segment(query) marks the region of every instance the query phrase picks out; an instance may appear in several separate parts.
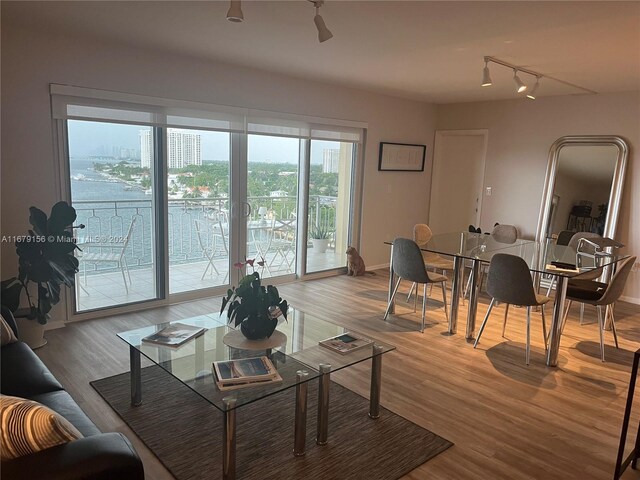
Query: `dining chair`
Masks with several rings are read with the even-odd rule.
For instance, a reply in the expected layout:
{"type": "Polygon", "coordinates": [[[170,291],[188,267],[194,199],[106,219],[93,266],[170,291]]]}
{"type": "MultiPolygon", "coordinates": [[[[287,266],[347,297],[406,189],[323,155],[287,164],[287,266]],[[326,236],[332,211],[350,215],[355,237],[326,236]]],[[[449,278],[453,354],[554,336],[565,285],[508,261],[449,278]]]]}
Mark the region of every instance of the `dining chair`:
{"type": "Polygon", "coordinates": [[[530,331],[531,307],[541,306],[542,328],[545,350],[547,349],[547,338],[544,305],[552,299],[536,293],[530,271],[526,262],[518,256],[506,254],[497,254],[492,257],[489,268],[487,286],[487,291],[492,298],[490,304],[475,341],[474,348],[476,348],[479,342],[489,317],[496,301],[505,303],[505,310],[502,333],[504,338],[508,313],[509,305],[526,306],[526,345],[525,354],[526,364],[529,365],[530,355],[530,331]]]}
{"type": "MultiPolygon", "coordinates": [[[[421,251],[426,268],[431,268],[437,271],[440,270],[444,276],[446,275],[446,271],[453,271],[453,261],[446,259],[434,252],[427,252],[421,249],[421,251]]],[[[433,235],[432,231],[427,224],[415,224],[413,230],[413,239],[420,248],[426,246],[431,239],[433,235]]],[[[412,294],[416,286],[415,282],[411,287],[406,301],[409,301],[412,294]]]]}
{"type": "Polygon", "coordinates": [[[282,269],[283,265],[286,266],[286,272],[292,271],[292,267],[295,260],[296,223],[296,219],[286,220],[279,219],[274,222],[271,241],[270,248],[274,255],[269,265],[271,268],[279,255],[281,260],[277,267],[277,270],[282,269]],[[291,260],[289,257],[290,252],[293,254],[291,260]]]}
{"type": "MultiPolygon", "coordinates": [[[[500,243],[509,244],[515,243],[517,239],[517,228],[513,225],[506,225],[496,224],[491,233],[491,237],[500,243]]],[[[478,289],[481,290],[485,276],[487,272],[487,267],[483,266],[480,270],[478,289]]],[[[463,299],[466,299],[471,286],[471,275],[469,275],[463,295],[463,299]]]]}
{"type": "Polygon", "coordinates": [[[203,239],[203,233],[206,237],[206,232],[203,227],[204,227],[203,222],[199,220],[195,220],[194,222],[197,239],[200,247],[204,255],[208,262],[204,271],[202,275],[201,280],[203,280],[210,269],[212,275],[215,270],[216,275],[219,275],[219,272],[214,263],[215,243],[213,247],[209,247],[205,239],[203,239]]]}
{"type": "Polygon", "coordinates": [[[94,243],[88,243],[84,245],[85,251],[80,257],[83,264],[84,283],[87,285],[86,264],[91,263],[95,265],[102,263],[116,263],[116,268],[120,268],[125,288],[126,293],[129,293],[127,281],[128,276],[129,286],[132,282],[125,255],[127,247],[130,241],[138,217],[133,216],[125,237],[120,242],[94,243]],[[89,250],[99,248],[97,252],[89,250]]]}
{"type": "MultiPolygon", "coordinates": [[[[610,307],[619,299],[623,292],[630,273],[637,258],[635,256],[624,259],[620,263],[616,271],[608,284],[591,280],[576,280],[568,283],[566,297],[568,301],[563,320],[562,328],[566,322],[572,302],[575,301],[592,305],[597,308],[600,341],[601,357],[602,362],[605,362],[604,341],[604,331],[606,319],[602,312],[602,307],[610,307]]],[[[614,316],[610,315],[612,331],[616,348],[619,348],[614,316]]],[[[611,312],[611,307],[607,311],[611,312]]]]}
{"type": "MultiPolygon", "coordinates": [[[[394,299],[402,280],[408,280],[415,283],[424,285],[423,295],[421,332],[424,332],[427,299],[426,290],[427,284],[440,283],[442,288],[443,300],[446,317],[448,321],[448,310],[446,296],[446,285],[447,277],[437,273],[427,271],[423,260],[422,253],[416,242],[410,239],[402,238],[396,238],[393,243],[393,253],[392,257],[393,271],[399,278],[395,286],[384,316],[385,321],[388,316],[394,299]]],[[[416,303],[417,301],[417,291],[416,293],[416,303]]]]}
{"type": "Polygon", "coordinates": [[[564,246],[569,245],[569,243],[572,238],[575,234],[575,232],[570,230],[562,230],[558,235],[556,241],[556,245],[564,246]]]}

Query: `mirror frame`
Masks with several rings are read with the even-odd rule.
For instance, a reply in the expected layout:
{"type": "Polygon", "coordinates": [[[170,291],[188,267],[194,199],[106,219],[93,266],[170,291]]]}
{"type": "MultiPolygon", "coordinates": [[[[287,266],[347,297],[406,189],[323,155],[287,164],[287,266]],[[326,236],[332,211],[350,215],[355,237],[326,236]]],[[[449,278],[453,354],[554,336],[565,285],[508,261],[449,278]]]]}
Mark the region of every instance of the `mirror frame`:
{"type": "Polygon", "coordinates": [[[536,234],[536,241],[543,241],[545,237],[545,227],[549,220],[549,215],[555,184],[559,155],[562,148],[568,146],[614,146],[618,148],[618,153],[610,191],[606,220],[603,233],[604,237],[614,238],[616,231],[628,157],[628,145],[623,138],[615,136],[583,135],[585,136],[564,136],[555,141],[550,148],[549,156],[536,234]]]}

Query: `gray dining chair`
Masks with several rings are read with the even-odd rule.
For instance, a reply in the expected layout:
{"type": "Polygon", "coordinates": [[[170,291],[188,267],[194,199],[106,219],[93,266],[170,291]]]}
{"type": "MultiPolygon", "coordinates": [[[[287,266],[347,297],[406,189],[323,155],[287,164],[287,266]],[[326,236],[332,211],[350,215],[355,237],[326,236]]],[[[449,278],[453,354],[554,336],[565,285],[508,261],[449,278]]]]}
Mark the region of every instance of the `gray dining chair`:
{"type": "Polygon", "coordinates": [[[491,312],[496,301],[506,304],[503,324],[502,337],[505,332],[509,306],[510,304],[522,306],[526,306],[526,347],[525,352],[526,364],[529,365],[530,355],[530,327],[531,307],[541,306],[542,327],[545,349],[547,349],[547,338],[544,305],[552,299],[536,293],[530,271],[526,262],[518,256],[506,254],[497,254],[492,257],[489,268],[487,287],[487,291],[492,298],[487,312],[480,328],[473,347],[477,347],[491,312]]]}
{"type": "Polygon", "coordinates": [[[446,317],[448,321],[448,312],[446,294],[446,285],[447,277],[443,275],[427,271],[423,259],[422,253],[416,242],[410,239],[402,238],[396,238],[393,243],[393,253],[392,257],[393,267],[393,272],[399,277],[394,289],[389,303],[384,316],[385,321],[389,314],[391,306],[402,280],[406,280],[424,285],[422,311],[421,327],[420,331],[424,333],[427,298],[426,291],[427,284],[440,283],[442,288],[443,300],[446,317]]]}
{"type": "MultiPolygon", "coordinates": [[[[637,257],[633,256],[621,261],[616,271],[608,284],[603,283],[592,280],[576,280],[568,283],[566,297],[568,304],[564,315],[562,328],[564,328],[570,307],[573,301],[589,304],[597,307],[600,342],[601,356],[602,363],[605,361],[604,342],[604,335],[605,319],[602,312],[602,307],[612,306],[620,297],[624,290],[629,275],[635,263],[637,257]]],[[[612,331],[616,348],[619,348],[614,316],[610,315],[612,331]]]]}

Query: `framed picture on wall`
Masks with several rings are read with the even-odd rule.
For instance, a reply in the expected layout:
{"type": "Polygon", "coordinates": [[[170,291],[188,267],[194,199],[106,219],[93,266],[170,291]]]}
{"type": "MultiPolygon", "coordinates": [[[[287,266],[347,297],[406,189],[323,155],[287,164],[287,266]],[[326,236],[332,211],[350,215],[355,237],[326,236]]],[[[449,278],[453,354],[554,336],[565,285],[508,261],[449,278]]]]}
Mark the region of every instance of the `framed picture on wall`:
{"type": "Polygon", "coordinates": [[[424,171],[426,152],[426,145],[405,144],[385,142],[380,142],[379,159],[378,171],[424,171]]]}

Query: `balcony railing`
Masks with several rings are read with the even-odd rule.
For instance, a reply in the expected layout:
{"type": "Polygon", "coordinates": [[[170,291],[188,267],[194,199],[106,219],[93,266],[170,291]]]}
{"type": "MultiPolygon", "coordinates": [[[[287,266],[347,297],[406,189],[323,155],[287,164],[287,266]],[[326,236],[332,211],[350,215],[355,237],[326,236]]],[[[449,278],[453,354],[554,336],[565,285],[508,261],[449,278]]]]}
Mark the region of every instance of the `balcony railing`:
{"type": "MultiPolygon", "coordinates": [[[[77,222],[85,225],[85,229],[78,232],[78,246],[96,242],[103,245],[124,240],[134,218],[136,219],[125,253],[127,265],[132,268],[152,265],[154,260],[153,222],[152,200],[138,200],[88,201],[75,201],[73,205],[78,215],[77,222]]],[[[168,199],[168,247],[170,264],[180,264],[201,261],[205,258],[197,236],[195,222],[216,219],[225,222],[229,215],[229,198],[218,198],[168,199]]],[[[249,197],[248,202],[251,207],[250,220],[259,220],[265,207],[269,218],[290,219],[296,217],[297,197],[249,197]]],[[[323,196],[311,196],[309,201],[308,224],[334,231],[336,227],[336,217],[337,197],[323,196]]],[[[211,245],[213,233],[210,228],[201,232],[203,244],[211,245]]],[[[94,267],[98,271],[111,270],[115,268],[107,264],[94,267]]],[[[227,255],[221,250],[216,253],[221,256],[227,255]]],[[[102,246],[89,248],[109,249],[102,246]]]]}

